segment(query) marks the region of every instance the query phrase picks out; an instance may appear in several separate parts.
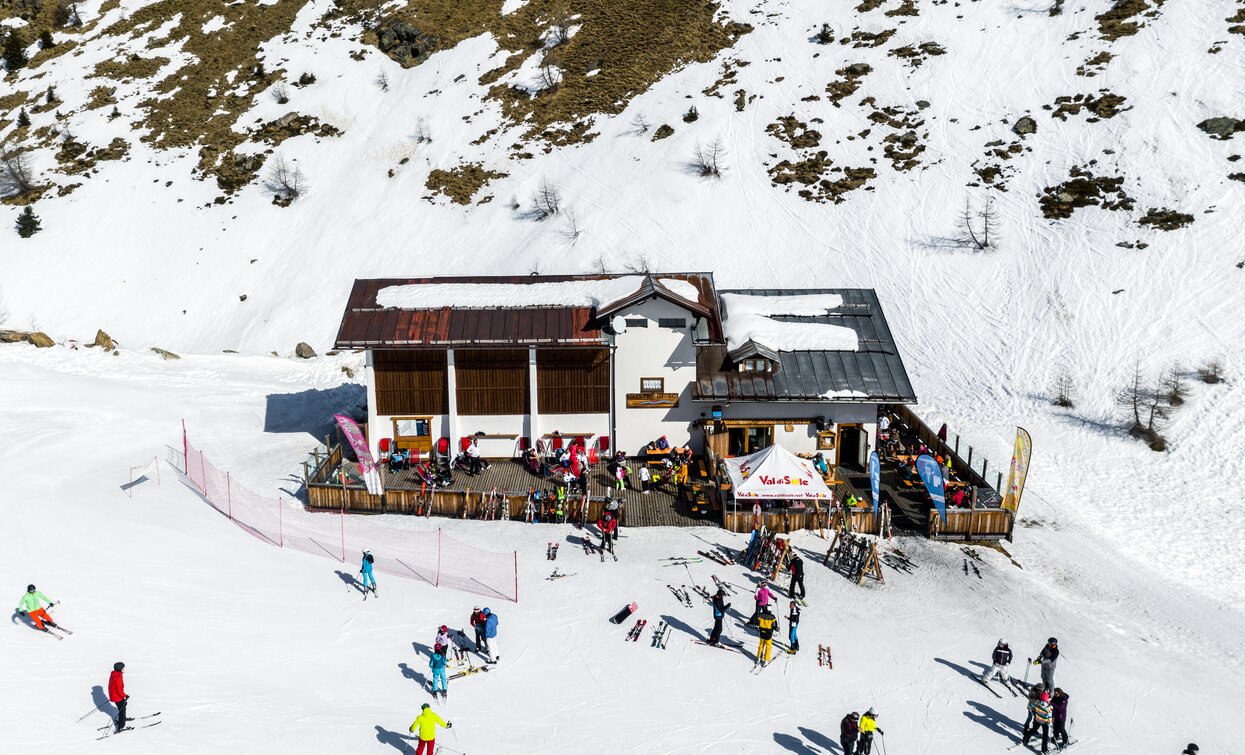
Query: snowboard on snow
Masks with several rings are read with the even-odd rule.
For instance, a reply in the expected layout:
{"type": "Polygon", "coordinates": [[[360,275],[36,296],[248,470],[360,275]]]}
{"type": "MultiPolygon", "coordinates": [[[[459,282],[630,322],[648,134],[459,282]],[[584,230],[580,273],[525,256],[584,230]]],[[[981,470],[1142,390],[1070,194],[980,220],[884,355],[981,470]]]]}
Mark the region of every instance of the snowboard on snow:
{"type": "Polygon", "coordinates": [[[633,602],[627,605],[610,619],[610,622],[616,624],[621,624],[638,609],[637,603],[633,602]]]}

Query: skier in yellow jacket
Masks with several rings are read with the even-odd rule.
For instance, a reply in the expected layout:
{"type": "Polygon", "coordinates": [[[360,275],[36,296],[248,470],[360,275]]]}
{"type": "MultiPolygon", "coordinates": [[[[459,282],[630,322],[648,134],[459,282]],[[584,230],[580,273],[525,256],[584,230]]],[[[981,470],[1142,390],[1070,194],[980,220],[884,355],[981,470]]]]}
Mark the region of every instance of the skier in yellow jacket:
{"type": "Polygon", "coordinates": [[[875,732],[880,735],[884,734],[877,724],[877,714],[873,708],[871,708],[861,717],[859,725],[860,739],[858,752],[861,755],[871,755],[873,737],[875,732]]]}
{"type": "Polygon", "coordinates": [[[773,634],[778,627],[778,620],[770,611],[769,606],[763,606],[758,616],[757,621],[759,640],[756,663],[761,666],[769,663],[771,651],[773,634]]]}
{"type": "Polygon", "coordinates": [[[447,723],[432,709],[428,703],[424,703],[421,708],[421,712],[411,725],[409,731],[413,733],[417,732],[419,742],[416,751],[416,755],[434,755],[436,725],[446,728],[452,728],[452,723],[447,723]]]}

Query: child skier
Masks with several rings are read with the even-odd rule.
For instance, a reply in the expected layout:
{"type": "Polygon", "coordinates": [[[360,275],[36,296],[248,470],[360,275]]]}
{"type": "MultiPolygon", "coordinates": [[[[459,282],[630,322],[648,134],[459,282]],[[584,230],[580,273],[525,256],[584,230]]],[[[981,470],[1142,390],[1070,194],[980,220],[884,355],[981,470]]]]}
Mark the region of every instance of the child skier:
{"type": "Polygon", "coordinates": [[[770,611],[768,606],[764,606],[757,619],[759,641],[756,664],[765,665],[769,663],[772,646],[773,633],[778,629],[778,620],[770,611]]]}
{"type": "Polygon", "coordinates": [[[725,588],[719,587],[717,592],[712,599],[712,605],[714,622],[714,626],[708,640],[708,644],[715,645],[719,644],[725,615],[731,604],[725,602],[725,588]]]}
{"type": "Polygon", "coordinates": [[[437,714],[433,711],[428,703],[424,703],[421,707],[421,712],[409,728],[410,733],[417,733],[419,743],[415,755],[434,755],[436,727],[438,725],[448,729],[452,727],[452,722],[446,722],[437,714]]]}
{"type": "Polygon", "coordinates": [[[1000,638],[992,655],[992,667],[980,678],[984,683],[996,678],[1006,684],[1008,679],[1006,670],[1012,659],[1012,654],[1007,643],[1000,638]]]}
{"type": "Polygon", "coordinates": [[[370,551],[363,551],[362,563],[360,573],[362,580],[363,590],[365,593],[370,589],[374,595],[378,596],[377,588],[375,579],[373,575],[373,568],[374,558],[370,551]]]}
{"type": "Polygon", "coordinates": [[[788,617],[789,625],[789,643],[788,654],[795,654],[799,649],[799,643],[797,634],[801,611],[796,602],[793,599],[790,603],[790,612],[788,617]]]}
{"type": "Polygon", "coordinates": [[[1022,744],[1027,747],[1030,739],[1035,736],[1040,727],[1042,735],[1042,753],[1048,753],[1050,727],[1053,717],[1049,694],[1042,692],[1036,701],[1030,702],[1028,709],[1031,716],[1031,722],[1024,729],[1022,740],[1022,744]]]}
{"type": "Polygon", "coordinates": [[[860,733],[860,746],[858,751],[859,755],[870,755],[872,748],[872,744],[874,732],[884,736],[884,732],[877,726],[877,719],[878,715],[872,707],[861,718],[859,727],[860,733]]]}
{"type": "Polygon", "coordinates": [[[642,490],[642,494],[648,495],[650,491],[651,479],[651,472],[647,465],[648,464],[642,464],[639,469],[638,474],[642,490]]]}
{"type": "Polygon", "coordinates": [[[441,693],[443,699],[447,699],[447,682],[446,671],[447,661],[445,653],[445,646],[438,644],[434,649],[430,659],[429,665],[432,675],[431,690],[434,697],[436,696],[439,684],[441,693]]]}
{"type": "Polygon", "coordinates": [[[126,711],[129,695],[125,692],[123,675],[124,663],[116,662],[109,677],[108,688],[108,699],[118,708],[118,714],[115,722],[116,732],[120,732],[124,727],[127,720],[126,711]]]}
{"type": "Polygon", "coordinates": [[[476,652],[485,657],[489,652],[487,638],[485,632],[485,625],[487,617],[478,605],[471,612],[470,625],[474,628],[476,652]]]}
{"type": "Polygon", "coordinates": [[[439,646],[443,648],[448,648],[450,645],[450,632],[447,625],[441,625],[434,641],[434,647],[439,646]]]}
{"type": "Polygon", "coordinates": [[[49,609],[55,604],[47,596],[37,590],[35,585],[31,584],[27,588],[26,592],[19,601],[18,612],[27,616],[33,621],[37,630],[51,633],[49,629],[44,626],[45,622],[49,627],[55,628],[57,626],[41,603],[47,603],[49,609]]]}

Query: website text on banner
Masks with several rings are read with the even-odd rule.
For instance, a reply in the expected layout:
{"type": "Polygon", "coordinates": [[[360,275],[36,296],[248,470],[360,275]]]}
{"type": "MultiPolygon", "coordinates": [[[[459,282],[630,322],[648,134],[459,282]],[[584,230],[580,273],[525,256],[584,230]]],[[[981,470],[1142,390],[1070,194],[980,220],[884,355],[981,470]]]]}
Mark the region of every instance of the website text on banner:
{"type": "Polygon", "coordinates": [[[229,474],[217,468],[204,453],[183,439],[183,450],[170,449],[170,462],[182,475],[184,482],[198,493],[200,498],[249,534],[266,543],[347,562],[360,557],[365,548],[375,554],[374,570],[390,575],[421,580],[437,587],[444,586],[480,595],[518,601],[517,553],[501,553],[478,548],[437,531],[391,532],[376,517],[360,522],[357,517],[305,511],[295,500],[261,496],[238,484],[229,474]],[[367,529],[367,536],[349,530],[367,529]]]}

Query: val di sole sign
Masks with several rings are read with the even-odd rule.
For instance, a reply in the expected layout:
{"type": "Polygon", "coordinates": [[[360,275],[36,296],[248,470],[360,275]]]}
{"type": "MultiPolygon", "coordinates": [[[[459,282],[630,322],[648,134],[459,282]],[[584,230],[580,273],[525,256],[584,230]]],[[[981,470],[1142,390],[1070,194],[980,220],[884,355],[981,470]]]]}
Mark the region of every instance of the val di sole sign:
{"type": "Polygon", "coordinates": [[[626,398],[626,408],[674,408],[678,406],[679,393],[627,393],[626,398]]]}

